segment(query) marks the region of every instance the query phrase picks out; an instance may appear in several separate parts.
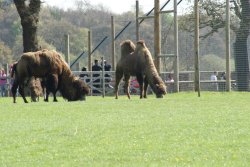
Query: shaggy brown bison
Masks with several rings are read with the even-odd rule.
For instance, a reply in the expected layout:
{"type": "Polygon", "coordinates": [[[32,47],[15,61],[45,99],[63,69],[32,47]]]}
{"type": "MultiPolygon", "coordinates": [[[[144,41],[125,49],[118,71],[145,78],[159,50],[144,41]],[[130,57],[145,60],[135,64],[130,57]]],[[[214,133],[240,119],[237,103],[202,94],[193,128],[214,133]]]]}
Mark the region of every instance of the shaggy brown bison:
{"type": "Polygon", "coordinates": [[[125,81],[124,87],[124,91],[127,95],[130,100],[129,86],[129,82],[130,76],[136,76],[137,79],[140,86],[140,98],[146,98],[147,96],[147,91],[148,83],[156,95],[157,98],[162,98],[166,93],[166,87],[164,83],[158,74],[157,70],[156,69],[150,52],[143,41],[138,41],[136,47],[135,46],[132,41],[128,40],[125,41],[121,43],[121,58],[118,62],[116,68],[116,77],[115,88],[116,100],[118,97],[118,90],[120,81],[123,76],[125,81]]]}
{"type": "MultiPolygon", "coordinates": [[[[12,91],[14,103],[16,102],[16,94],[18,86],[19,88],[19,92],[23,99],[26,104],[27,102],[24,92],[24,88],[25,84],[29,81],[31,77],[40,78],[44,78],[51,79],[46,77],[48,77],[53,74],[59,78],[59,84],[58,88],[64,98],[68,100],[68,101],[85,100],[85,96],[89,93],[89,89],[88,85],[78,78],[74,76],[70,69],[66,63],[59,54],[55,51],[42,50],[35,52],[28,52],[23,54],[20,59],[15,66],[14,70],[15,76],[14,82],[12,87],[12,91]]],[[[55,82],[54,78],[52,82],[55,82]]]]}

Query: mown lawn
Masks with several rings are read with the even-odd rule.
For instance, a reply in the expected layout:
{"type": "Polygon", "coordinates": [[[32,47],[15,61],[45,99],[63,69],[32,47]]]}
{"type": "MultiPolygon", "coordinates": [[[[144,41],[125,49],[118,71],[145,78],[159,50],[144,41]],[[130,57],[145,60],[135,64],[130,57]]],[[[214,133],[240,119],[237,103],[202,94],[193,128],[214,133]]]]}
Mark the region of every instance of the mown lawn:
{"type": "Polygon", "coordinates": [[[59,102],[55,103],[51,102],[47,103],[43,102],[24,104],[21,98],[17,98],[17,104],[13,104],[11,98],[0,98],[0,167],[41,166],[70,166],[105,166],[109,167],[114,166],[142,167],[149,166],[210,166],[214,167],[229,166],[250,166],[250,93],[213,93],[202,92],[200,99],[196,93],[167,94],[163,99],[156,99],[153,95],[146,99],[140,100],[138,96],[134,96],[129,100],[123,95],[117,100],[112,97],[87,97],[87,102],[67,102],[59,98],[59,102]]]}

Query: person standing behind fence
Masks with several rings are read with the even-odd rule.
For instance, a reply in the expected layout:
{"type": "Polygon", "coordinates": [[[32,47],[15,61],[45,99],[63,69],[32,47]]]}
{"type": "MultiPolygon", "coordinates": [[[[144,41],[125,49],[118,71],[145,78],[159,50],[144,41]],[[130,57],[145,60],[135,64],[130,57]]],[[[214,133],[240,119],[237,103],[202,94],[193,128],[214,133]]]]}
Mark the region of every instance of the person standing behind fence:
{"type": "Polygon", "coordinates": [[[1,95],[3,98],[6,94],[6,90],[7,84],[6,86],[7,82],[7,76],[4,69],[2,68],[0,72],[0,83],[1,91],[1,95]]]}
{"type": "MultiPolygon", "coordinates": [[[[90,80],[88,77],[89,77],[88,74],[84,73],[83,73],[79,75],[87,84],[90,80]]],[[[85,68],[84,66],[82,69],[82,72],[86,72],[87,70],[86,66],[85,68]]]]}
{"type": "MultiPolygon", "coordinates": [[[[114,88],[108,83],[111,82],[111,75],[107,73],[105,75],[105,81],[106,85],[105,83],[106,87],[114,88]]],[[[104,70],[107,71],[111,71],[111,65],[106,62],[108,61],[104,60],[104,70]]]]}
{"type": "MultiPolygon", "coordinates": [[[[100,74],[93,74],[94,79],[93,77],[93,83],[97,83],[92,85],[95,87],[98,88],[100,87],[100,74]],[[96,79],[97,78],[99,79],[96,79]]],[[[102,71],[102,68],[99,64],[97,59],[94,60],[94,65],[92,67],[92,71],[102,71]]],[[[93,90],[93,93],[101,93],[99,91],[95,90],[93,90]]]]}
{"type": "Polygon", "coordinates": [[[173,93],[174,89],[174,80],[172,74],[169,74],[167,78],[166,82],[168,86],[167,85],[168,91],[169,93],[173,93]]]}
{"type": "Polygon", "coordinates": [[[214,82],[212,82],[212,90],[218,91],[217,77],[217,72],[214,72],[210,77],[211,82],[212,81],[216,81],[214,82]]]}
{"type": "Polygon", "coordinates": [[[224,82],[220,82],[219,85],[219,91],[225,91],[226,89],[226,82],[225,84],[226,77],[226,73],[224,72],[222,72],[220,76],[220,80],[224,82]]]}

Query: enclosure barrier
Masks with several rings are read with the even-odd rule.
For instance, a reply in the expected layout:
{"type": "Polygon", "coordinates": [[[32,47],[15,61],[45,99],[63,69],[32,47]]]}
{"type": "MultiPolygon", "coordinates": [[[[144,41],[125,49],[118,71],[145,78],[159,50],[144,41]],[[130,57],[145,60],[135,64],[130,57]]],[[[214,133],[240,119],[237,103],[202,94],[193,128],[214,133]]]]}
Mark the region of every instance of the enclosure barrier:
{"type": "MultiPolygon", "coordinates": [[[[113,71],[104,72],[100,71],[73,71],[74,75],[78,76],[84,81],[88,84],[91,90],[90,96],[114,96],[115,76],[115,72],[113,71]],[[100,77],[93,77],[94,74],[98,74],[100,77]],[[107,75],[104,74],[109,74],[107,75]]],[[[217,81],[210,81],[210,77],[215,71],[201,71],[200,74],[201,91],[209,91],[222,92],[226,91],[226,80],[221,80],[219,77],[217,81]]],[[[188,91],[193,92],[195,89],[195,82],[194,84],[195,72],[193,71],[183,71],[179,73],[179,78],[180,92],[184,92],[188,91]]],[[[171,75],[174,73],[167,72],[163,72],[160,74],[167,87],[167,93],[175,93],[174,89],[175,81],[170,81],[167,79],[169,75],[171,75]]],[[[131,94],[139,94],[139,86],[137,81],[135,77],[131,77],[130,80],[131,81],[130,86],[130,90],[131,94]]],[[[236,80],[236,76],[235,71],[231,73],[232,78],[231,83],[231,87],[232,91],[237,91],[236,80]]],[[[7,77],[7,85],[6,83],[7,90],[6,95],[11,97],[11,92],[10,92],[12,80],[9,75],[7,77]]],[[[124,96],[123,86],[125,81],[121,80],[119,88],[119,94],[124,96]]],[[[217,71],[219,76],[224,71],[217,71]]],[[[153,93],[149,87],[148,94],[153,93]]]]}

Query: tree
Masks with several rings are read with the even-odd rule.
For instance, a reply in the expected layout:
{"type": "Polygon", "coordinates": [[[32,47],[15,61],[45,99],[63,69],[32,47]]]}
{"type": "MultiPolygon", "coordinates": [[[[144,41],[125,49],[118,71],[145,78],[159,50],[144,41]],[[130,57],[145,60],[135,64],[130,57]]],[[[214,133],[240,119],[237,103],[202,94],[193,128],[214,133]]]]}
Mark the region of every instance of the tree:
{"type": "Polygon", "coordinates": [[[39,47],[38,46],[37,34],[37,30],[39,19],[39,14],[41,5],[41,1],[39,0],[14,0],[14,2],[18,12],[21,19],[21,23],[23,30],[23,52],[33,51],[37,51],[39,47]]]}
{"type": "MultiPolygon", "coordinates": [[[[237,15],[240,19],[240,26],[238,30],[236,32],[236,39],[234,48],[235,52],[235,66],[237,78],[238,91],[248,91],[249,87],[249,63],[247,47],[247,40],[249,35],[250,23],[250,1],[248,0],[241,0],[241,11],[237,15]]],[[[236,2],[234,4],[238,5],[236,2]]]]}
{"type": "MultiPolygon", "coordinates": [[[[231,29],[236,35],[236,39],[234,45],[235,65],[235,69],[237,77],[237,85],[239,91],[248,91],[249,87],[249,64],[247,46],[247,40],[249,35],[250,23],[250,0],[230,0],[233,4],[232,20],[231,29]]],[[[200,13],[200,29],[209,27],[210,31],[207,33],[200,36],[202,38],[206,38],[214,33],[218,32],[220,29],[225,27],[225,0],[221,1],[222,0],[209,0],[201,2],[200,13]]],[[[194,31],[193,30],[193,18],[192,14],[182,17],[189,20],[189,22],[183,22],[182,28],[190,32],[194,31]]]]}

